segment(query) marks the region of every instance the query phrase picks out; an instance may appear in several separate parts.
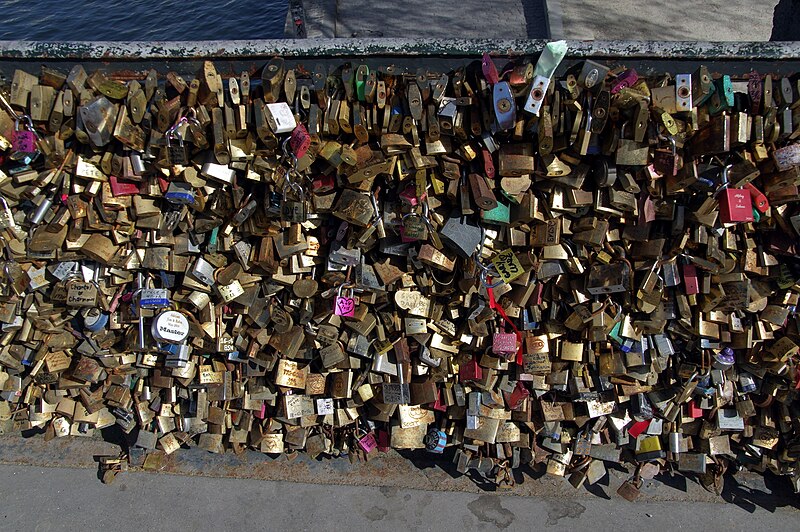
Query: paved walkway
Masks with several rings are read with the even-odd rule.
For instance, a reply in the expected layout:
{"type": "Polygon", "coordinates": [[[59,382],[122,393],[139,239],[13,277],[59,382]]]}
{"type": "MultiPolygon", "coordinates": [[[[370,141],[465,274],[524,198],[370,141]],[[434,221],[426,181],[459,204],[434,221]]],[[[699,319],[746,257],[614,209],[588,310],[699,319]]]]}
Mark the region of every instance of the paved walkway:
{"type": "MultiPolygon", "coordinates": [[[[304,0],[309,38],[328,37],[403,37],[407,38],[426,37],[537,39],[690,41],[765,41],[770,39],[773,26],[773,14],[776,4],[781,3],[781,19],[787,19],[785,14],[792,11],[791,3],[797,0],[706,0],[701,3],[691,0],[509,0],[460,0],[452,3],[423,0],[405,0],[401,2],[376,2],[372,0],[304,0]]],[[[795,29],[796,38],[800,38],[800,30],[795,29]]],[[[781,34],[791,33],[787,28],[781,34]]]]}
{"type": "Polygon", "coordinates": [[[119,475],[111,486],[98,482],[95,470],[0,465],[4,488],[0,493],[4,530],[109,530],[139,532],[143,530],[311,530],[315,532],[343,530],[497,530],[518,531],[557,527],[562,530],[606,530],[625,531],[689,529],[694,530],[796,530],[800,511],[786,507],[751,513],[746,508],[725,504],[682,502],[644,502],[632,504],[617,497],[609,501],[598,498],[533,498],[494,493],[483,494],[427,491],[389,487],[331,486],[299,483],[219,478],[194,479],[166,474],[130,473],[119,475]]]}

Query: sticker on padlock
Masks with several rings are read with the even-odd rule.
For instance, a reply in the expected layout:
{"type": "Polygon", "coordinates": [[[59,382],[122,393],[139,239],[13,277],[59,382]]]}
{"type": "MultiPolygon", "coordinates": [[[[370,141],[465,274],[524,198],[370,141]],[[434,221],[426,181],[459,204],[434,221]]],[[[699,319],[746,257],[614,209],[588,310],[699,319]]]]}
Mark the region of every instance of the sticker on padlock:
{"type": "Polygon", "coordinates": [[[169,292],[167,289],[159,288],[144,288],[139,291],[138,299],[140,308],[156,309],[170,306],[169,292]]]}
{"type": "Polygon", "coordinates": [[[352,286],[344,283],[339,286],[334,302],[334,314],[338,316],[347,317],[353,317],[355,314],[356,300],[354,296],[354,292],[352,286]],[[345,295],[346,292],[349,295],[345,295]]]}
{"type": "Polygon", "coordinates": [[[180,312],[170,310],[159,313],[153,320],[151,327],[151,334],[157,341],[175,344],[183,342],[187,339],[189,332],[189,322],[185,315],[180,312]]]}

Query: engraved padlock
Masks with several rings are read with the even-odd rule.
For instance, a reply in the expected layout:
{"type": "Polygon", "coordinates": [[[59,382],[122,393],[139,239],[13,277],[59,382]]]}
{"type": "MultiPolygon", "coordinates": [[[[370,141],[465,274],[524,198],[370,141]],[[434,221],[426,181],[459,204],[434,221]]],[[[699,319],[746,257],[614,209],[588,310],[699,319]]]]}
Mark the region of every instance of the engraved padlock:
{"type": "Polygon", "coordinates": [[[728,179],[728,175],[731,165],[727,165],[723,170],[721,176],[722,183],[717,190],[714,195],[719,200],[719,214],[721,223],[739,223],[754,222],[754,217],[752,203],[751,194],[749,189],[737,189],[730,187],[730,183],[728,179]]]}
{"type": "Polygon", "coordinates": [[[305,192],[300,184],[293,182],[288,182],[283,189],[283,196],[281,206],[281,217],[283,221],[294,223],[301,223],[306,221],[307,217],[305,201],[305,192]],[[289,195],[290,189],[295,195],[295,199],[289,199],[289,195]]]}
{"type": "Polygon", "coordinates": [[[180,122],[175,126],[168,130],[165,136],[167,155],[167,161],[170,166],[182,166],[187,164],[188,160],[183,138],[178,129],[180,122]]]}
{"type": "Polygon", "coordinates": [[[334,311],[335,315],[345,317],[354,317],[355,313],[356,300],[354,296],[354,291],[351,284],[344,283],[339,286],[336,298],[334,304],[334,311]],[[344,295],[346,289],[348,294],[349,295],[344,295]]]}
{"type": "Polygon", "coordinates": [[[426,240],[428,236],[428,229],[423,217],[418,213],[413,211],[402,216],[402,225],[400,229],[401,237],[401,241],[405,243],[421,240],[426,240]]]}

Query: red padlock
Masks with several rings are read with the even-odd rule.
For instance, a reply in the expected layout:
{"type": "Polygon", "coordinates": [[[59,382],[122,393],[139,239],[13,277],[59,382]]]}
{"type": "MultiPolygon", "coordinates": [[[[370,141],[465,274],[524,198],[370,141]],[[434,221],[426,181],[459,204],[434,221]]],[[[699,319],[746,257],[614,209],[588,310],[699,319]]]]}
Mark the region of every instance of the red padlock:
{"type": "Polygon", "coordinates": [[[728,174],[731,165],[724,167],[722,175],[722,184],[720,190],[715,194],[718,198],[720,210],[720,221],[724,223],[730,223],[753,222],[754,218],[752,208],[752,201],[749,189],[734,189],[729,187],[728,174]]]}
{"type": "Polygon", "coordinates": [[[690,264],[682,265],[682,270],[686,295],[693,295],[699,293],[699,285],[697,275],[696,267],[690,264]]]}
{"type": "Polygon", "coordinates": [[[475,380],[480,380],[482,377],[482,369],[479,365],[476,359],[473,357],[470,361],[465,364],[461,365],[459,369],[459,377],[462,382],[466,381],[475,380]]]}

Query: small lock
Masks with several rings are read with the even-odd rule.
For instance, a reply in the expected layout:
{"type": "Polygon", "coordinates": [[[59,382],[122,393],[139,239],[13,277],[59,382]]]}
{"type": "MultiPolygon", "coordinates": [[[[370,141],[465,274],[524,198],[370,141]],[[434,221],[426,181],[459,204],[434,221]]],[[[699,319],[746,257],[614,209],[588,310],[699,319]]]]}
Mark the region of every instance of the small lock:
{"type": "Polygon", "coordinates": [[[300,184],[292,182],[283,187],[283,196],[281,204],[281,217],[283,221],[294,223],[301,223],[307,221],[307,215],[305,201],[305,192],[300,184]],[[296,193],[297,200],[289,200],[289,194],[290,190],[296,193]]]}
{"type": "Polygon", "coordinates": [[[65,286],[67,290],[66,303],[68,306],[79,307],[94,307],[97,303],[98,292],[99,290],[97,284],[91,281],[87,282],[77,278],[73,278],[66,281],[65,286]]]}
{"type": "Polygon", "coordinates": [[[403,243],[421,240],[426,240],[428,237],[428,229],[426,224],[421,215],[415,212],[411,212],[404,215],[402,219],[401,235],[401,239],[403,243]]]}
{"type": "Polygon", "coordinates": [[[84,325],[84,329],[93,333],[102,330],[109,323],[109,314],[101,311],[99,308],[86,308],[81,312],[81,316],[84,325]]]}
{"type": "Polygon", "coordinates": [[[31,159],[25,163],[30,163],[38,152],[36,144],[38,136],[35,131],[32,119],[26,115],[21,115],[15,121],[14,130],[12,134],[12,145],[13,153],[11,158],[15,160],[31,159]],[[19,128],[21,124],[24,128],[19,128]]]}
{"type": "Polygon", "coordinates": [[[721,223],[745,223],[754,221],[751,194],[749,189],[739,189],[731,188],[728,178],[728,174],[731,166],[727,165],[723,170],[721,178],[722,182],[720,186],[714,194],[719,199],[720,219],[721,223]]]}
{"type": "Polygon", "coordinates": [[[354,291],[351,285],[344,283],[339,286],[334,304],[334,311],[335,315],[345,317],[353,317],[355,314],[356,300],[354,296],[354,291]],[[344,295],[344,290],[348,290],[348,295],[344,295]]]}
{"type": "Polygon", "coordinates": [[[668,139],[671,145],[670,148],[665,149],[661,148],[656,149],[654,153],[654,159],[653,164],[655,169],[666,176],[675,176],[683,166],[683,160],[682,156],[678,154],[676,142],[673,137],[669,137],[668,139]]]}
{"type": "Polygon", "coordinates": [[[498,332],[493,334],[492,351],[493,353],[505,357],[509,357],[516,354],[519,346],[517,345],[518,339],[515,333],[498,332]]]}
{"type": "Polygon", "coordinates": [[[424,441],[425,446],[428,451],[439,454],[443,453],[445,447],[447,442],[447,436],[445,432],[437,428],[431,428],[425,436],[424,441]]]}
{"type": "Polygon", "coordinates": [[[188,158],[182,135],[178,132],[177,125],[166,132],[165,138],[167,153],[167,161],[170,166],[185,166],[188,162],[188,158]]]}
{"type": "Polygon", "coordinates": [[[374,432],[366,432],[360,429],[361,437],[357,433],[356,440],[358,445],[364,452],[368,454],[377,448],[378,444],[374,432]]]}
{"type": "Polygon", "coordinates": [[[195,202],[195,198],[192,185],[189,183],[184,182],[172,181],[169,185],[167,192],[164,194],[164,198],[171,203],[181,205],[193,205],[195,202]]]}

